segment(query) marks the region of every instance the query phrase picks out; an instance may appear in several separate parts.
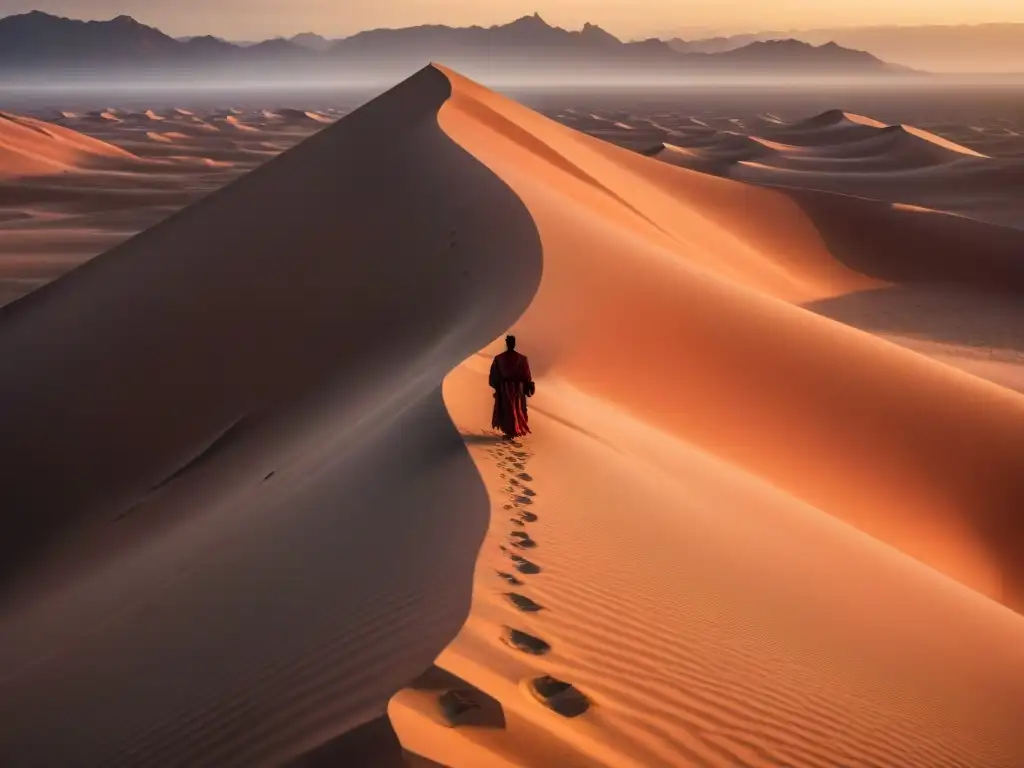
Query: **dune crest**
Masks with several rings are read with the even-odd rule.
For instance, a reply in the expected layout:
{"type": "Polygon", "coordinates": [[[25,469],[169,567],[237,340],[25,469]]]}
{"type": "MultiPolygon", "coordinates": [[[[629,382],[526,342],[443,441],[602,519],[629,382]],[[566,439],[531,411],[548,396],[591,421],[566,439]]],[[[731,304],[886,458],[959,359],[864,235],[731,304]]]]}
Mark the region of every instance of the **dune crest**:
{"type": "MultiPolygon", "coordinates": [[[[712,128],[698,133],[685,127],[670,131],[670,138],[640,151],[670,164],[747,182],[848,194],[898,204],[943,211],[989,223],[1024,229],[1024,193],[1010,180],[1019,174],[1019,158],[993,156],[913,125],[889,125],[872,118],[834,109],[807,119],[790,122],[759,117],[748,129],[731,120],[727,129],[712,128]]],[[[998,150],[1000,144],[990,141],[984,144],[998,150]]]]}

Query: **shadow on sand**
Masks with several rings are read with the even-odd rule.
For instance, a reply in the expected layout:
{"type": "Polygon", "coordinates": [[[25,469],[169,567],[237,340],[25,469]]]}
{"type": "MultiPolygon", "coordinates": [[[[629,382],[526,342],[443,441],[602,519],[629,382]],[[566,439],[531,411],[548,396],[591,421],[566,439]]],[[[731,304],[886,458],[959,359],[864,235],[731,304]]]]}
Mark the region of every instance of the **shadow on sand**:
{"type": "Polygon", "coordinates": [[[487,445],[506,444],[510,442],[509,440],[500,435],[483,433],[474,433],[460,432],[460,435],[465,443],[469,445],[487,445]]]}
{"type": "Polygon", "coordinates": [[[964,217],[894,208],[890,203],[825,192],[771,186],[793,200],[813,223],[833,257],[851,269],[874,278],[891,283],[970,286],[984,292],[1005,293],[1018,296],[1024,293],[1024,231],[985,223],[964,217]]]}
{"type": "Polygon", "coordinates": [[[823,316],[866,331],[918,338],[979,349],[992,349],[1024,351],[1024,301],[1012,295],[989,293],[959,286],[919,284],[889,287],[853,293],[806,304],[805,308],[823,316]]]}
{"type": "Polygon", "coordinates": [[[406,751],[402,747],[388,717],[384,715],[349,732],[286,764],[283,768],[339,768],[346,766],[365,768],[444,768],[440,764],[406,751]]]}

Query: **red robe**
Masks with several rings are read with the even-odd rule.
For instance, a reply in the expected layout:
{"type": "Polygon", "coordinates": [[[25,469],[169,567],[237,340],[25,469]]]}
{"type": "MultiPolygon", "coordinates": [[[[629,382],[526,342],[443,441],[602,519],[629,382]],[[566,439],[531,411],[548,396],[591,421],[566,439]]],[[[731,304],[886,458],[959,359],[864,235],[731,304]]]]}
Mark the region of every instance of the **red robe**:
{"type": "Polygon", "coordinates": [[[500,429],[506,437],[515,437],[529,434],[528,418],[526,398],[533,390],[533,381],[527,357],[513,350],[509,350],[496,356],[492,363],[489,380],[490,385],[495,391],[495,400],[492,418],[492,427],[500,429]]]}

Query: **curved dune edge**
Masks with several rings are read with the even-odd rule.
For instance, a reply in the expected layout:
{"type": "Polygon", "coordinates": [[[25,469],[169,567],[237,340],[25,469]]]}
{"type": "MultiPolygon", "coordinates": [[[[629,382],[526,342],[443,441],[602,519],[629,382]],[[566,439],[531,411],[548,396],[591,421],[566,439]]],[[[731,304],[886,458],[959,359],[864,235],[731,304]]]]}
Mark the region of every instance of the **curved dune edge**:
{"type": "Polygon", "coordinates": [[[526,308],[539,280],[542,254],[533,220],[509,188],[439,130],[436,113],[451,92],[447,78],[429,68],[259,169],[0,311],[0,424],[5,434],[1,481],[6,516],[0,563],[0,764],[42,766],[276,766],[381,715],[392,693],[423,671],[460,629],[469,607],[472,568],[488,521],[486,492],[440,397],[440,382],[455,365],[503,331],[526,308]]]}
{"type": "MultiPolygon", "coordinates": [[[[539,366],[580,387],[605,395],[641,418],[737,463],[841,519],[868,524],[879,516],[915,519],[932,527],[947,524],[954,533],[998,524],[1010,499],[1021,498],[1024,484],[1007,471],[1024,439],[1024,398],[792,306],[812,299],[887,285],[846,268],[819,235],[843,214],[884,231],[890,241],[925,243],[935,237],[909,227],[914,212],[809,194],[802,206],[775,192],[668,169],[545,120],[460,79],[441,116],[442,127],[517,190],[537,220],[546,245],[545,277],[537,298],[519,324],[531,330],[539,366]],[[639,250],[628,262],[615,240],[602,249],[581,240],[597,217],[556,224],[527,181],[555,174],[546,158],[531,157],[516,135],[501,132],[514,119],[548,152],[561,152],[567,166],[589,160],[588,172],[658,225],[658,231],[590,185],[572,182],[600,214],[626,231],[601,233],[639,250]],[[652,310],[598,313],[593,304],[634,306],[626,294],[642,295],[652,310]],[[986,456],[971,460],[955,440],[933,444],[937,431],[969,439],[986,456]],[[512,162],[499,164],[497,142],[529,170],[512,174],[512,162]],[[750,434],[749,421],[781,426],[763,438],[750,434]],[[672,346],[687,359],[681,364],[649,351],[672,346]],[[724,227],[742,205],[746,225],[724,227]],[[871,369],[871,384],[855,378],[857,367],[871,369]],[[569,237],[580,243],[569,257],[562,254],[569,237]],[[597,375],[603,359],[623,361],[597,375]],[[576,299],[554,291],[574,285],[576,299]],[[700,301],[680,301],[682,292],[700,295],[700,301]],[[629,282],[616,280],[624,268],[632,274],[629,282]],[[722,438],[730,431],[737,433],[735,445],[722,438]],[[761,331],[770,317],[773,338],[761,331]],[[658,282],[672,287],[644,292],[658,282]],[[633,382],[632,370],[648,372],[633,382]],[[859,414],[878,414],[866,424],[859,414]]],[[[940,236],[953,236],[963,224],[972,235],[991,235],[994,258],[1024,245],[1024,236],[950,218],[938,222],[940,236]]],[[[1017,552],[1007,553],[995,581],[967,583],[992,597],[1012,602],[1024,592],[1013,593],[1017,552]]],[[[889,539],[878,530],[860,526],[943,571],[956,570],[956,563],[926,558],[913,537],[889,539]]],[[[984,275],[985,243],[979,239],[972,260],[984,275]]],[[[919,264],[907,257],[907,266],[941,274],[943,264],[919,264]]],[[[1008,276],[1024,287],[1024,270],[1008,276]]]]}
{"type": "MultiPolygon", "coordinates": [[[[1009,515],[1024,490],[1015,471],[1024,435],[1024,397],[801,309],[799,304],[937,274],[960,275],[964,250],[945,249],[933,263],[888,263],[911,242],[983,234],[971,279],[988,286],[1000,268],[1021,284],[1005,255],[1021,246],[1020,237],[949,217],[928,217],[925,231],[919,213],[828,195],[797,196],[676,169],[579,135],[442,68],[454,90],[439,116],[443,130],[508,184],[533,214],[544,246],[544,273],[537,296],[513,327],[540,378],[531,417],[535,432],[515,451],[473,441],[469,447],[491,493],[493,520],[478,562],[471,619],[436,663],[503,704],[506,727],[471,731],[441,727],[429,693],[413,688],[395,697],[388,711],[403,744],[447,765],[540,765],[614,765],[835,765],[859,761],[892,766],[1015,765],[1024,760],[1014,712],[1024,690],[1024,619],[994,601],[1022,607],[1019,536],[1009,515]],[[571,722],[552,714],[523,691],[538,674],[568,681],[595,705],[571,722]],[[501,642],[509,627],[536,637],[551,650],[532,656],[501,642]],[[538,545],[527,554],[537,568],[517,573],[513,535],[524,529],[538,545]],[[876,227],[865,248],[834,240],[848,219],[850,228],[876,227]],[[497,572],[511,574],[515,591],[544,609],[525,614],[506,598],[509,585],[497,572]]],[[[487,357],[501,347],[497,342],[447,377],[445,404],[463,431],[479,427],[487,411],[487,357]]]]}
{"type": "Polygon", "coordinates": [[[40,176],[92,169],[131,167],[139,159],[128,151],[65,127],[33,118],[0,112],[0,180],[29,176],[40,176]]]}
{"type": "Polygon", "coordinates": [[[781,171],[814,173],[887,174],[928,170],[963,161],[993,161],[989,157],[931,133],[911,126],[851,124],[837,134],[835,130],[824,126],[796,131],[768,130],[764,136],[720,130],[690,139],[681,145],[666,143],[645,153],[671,163],[702,170],[700,163],[717,163],[725,169],[735,164],[750,165],[754,160],[759,167],[781,171]]]}
{"type": "Polygon", "coordinates": [[[643,153],[672,165],[742,181],[775,187],[816,190],[938,210],[998,226],[1024,229],[1024,196],[1020,193],[1021,159],[1001,151],[998,143],[966,146],[932,132],[909,125],[890,125],[868,118],[832,110],[799,122],[788,123],[763,118],[748,126],[732,119],[730,130],[711,128],[696,134],[685,128],[670,133],[670,139],[660,139],[643,153]]]}

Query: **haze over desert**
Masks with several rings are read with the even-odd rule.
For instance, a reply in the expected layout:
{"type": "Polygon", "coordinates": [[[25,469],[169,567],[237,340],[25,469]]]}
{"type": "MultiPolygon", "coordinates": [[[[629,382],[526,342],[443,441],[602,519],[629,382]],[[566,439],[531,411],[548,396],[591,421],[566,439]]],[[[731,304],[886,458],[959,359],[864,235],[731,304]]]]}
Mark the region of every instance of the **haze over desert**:
{"type": "Polygon", "coordinates": [[[0,103],[0,496],[6,514],[0,556],[0,766],[37,768],[91,766],[324,766],[824,768],[1019,768],[1024,765],[1024,475],[1024,117],[1015,88],[519,88],[500,92],[435,62],[382,93],[361,89],[20,93],[0,103]],[[505,441],[491,425],[490,363],[512,333],[533,370],[528,435],[505,441]]]}

